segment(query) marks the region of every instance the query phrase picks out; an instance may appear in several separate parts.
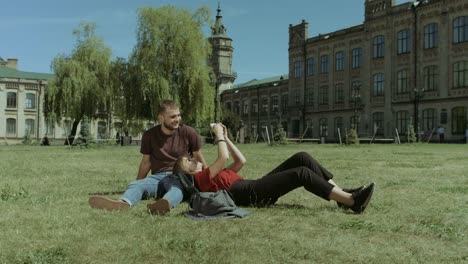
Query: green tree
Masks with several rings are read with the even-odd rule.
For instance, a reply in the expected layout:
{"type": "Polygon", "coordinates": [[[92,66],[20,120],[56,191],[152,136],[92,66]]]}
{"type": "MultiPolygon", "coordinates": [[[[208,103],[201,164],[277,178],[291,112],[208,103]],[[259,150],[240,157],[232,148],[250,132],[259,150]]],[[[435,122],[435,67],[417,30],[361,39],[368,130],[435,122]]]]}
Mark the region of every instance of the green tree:
{"type": "Polygon", "coordinates": [[[138,12],[137,42],[130,59],[131,68],[137,76],[131,73],[134,84],[139,87],[143,101],[149,106],[145,113],[139,113],[147,116],[156,112],[156,108],[160,101],[168,98],[177,101],[181,108],[183,119],[198,125],[212,115],[214,90],[210,85],[209,74],[210,70],[207,63],[211,48],[201,28],[209,22],[209,8],[203,7],[192,13],[188,10],[168,5],[158,8],[141,8],[138,12]]]}
{"type": "Polygon", "coordinates": [[[68,117],[72,119],[73,123],[69,139],[65,144],[72,143],[79,123],[85,115],[92,119],[97,117],[98,111],[105,112],[110,112],[111,109],[106,109],[111,95],[111,90],[109,84],[109,74],[111,50],[107,47],[101,39],[95,35],[95,23],[83,23],[72,32],[76,39],[76,43],[71,55],[59,55],[54,58],[51,66],[54,73],[54,77],[49,83],[46,95],[46,101],[49,105],[45,114],[49,118],[58,122],[64,117],[68,117]]]}
{"type": "Polygon", "coordinates": [[[111,62],[110,73],[110,84],[112,96],[110,98],[109,105],[112,110],[113,115],[120,119],[122,126],[115,127],[121,135],[129,134],[136,134],[140,132],[144,129],[143,120],[147,120],[153,118],[149,109],[149,102],[143,98],[142,94],[136,84],[138,83],[138,74],[136,74],[135,67],[133,67],[124,59],[119,57],[111,62]]]}
{"type": "Polygon", "coordinates": [[[223,106],[222,111],[222,117],[221,122],[227,127],[229,134],[230,132],[229,138],[234,139],[241,126],[241,119],[238,115],[227,108],[223,106]]]}

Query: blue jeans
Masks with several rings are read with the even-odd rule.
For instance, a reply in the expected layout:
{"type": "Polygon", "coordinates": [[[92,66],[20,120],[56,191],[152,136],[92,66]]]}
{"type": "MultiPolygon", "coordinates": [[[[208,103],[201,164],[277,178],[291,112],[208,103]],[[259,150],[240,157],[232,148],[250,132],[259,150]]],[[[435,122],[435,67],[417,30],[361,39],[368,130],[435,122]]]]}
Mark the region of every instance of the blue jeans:
{"type": "Polygon", "coordinates": [[[169,201],[172,208],[179,204],[183,198],[183,194],[182,189],[178,186],[168,186],[161,183],[161,180],[168,176],[172,174],[172,172],[160,172],[147,177],[143,179],[137,180],[133,182],[129,185],[124,193],[120,199],[128,203],[132,207],[136,205],[142,198],[145,193],[149,197],[163,198],[169,201]]]}

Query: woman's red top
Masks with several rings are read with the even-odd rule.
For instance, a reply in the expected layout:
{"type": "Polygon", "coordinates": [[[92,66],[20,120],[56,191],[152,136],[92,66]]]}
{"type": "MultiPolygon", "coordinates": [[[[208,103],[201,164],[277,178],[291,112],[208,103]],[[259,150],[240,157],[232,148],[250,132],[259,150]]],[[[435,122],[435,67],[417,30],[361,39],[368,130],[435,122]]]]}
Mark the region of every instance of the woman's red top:
{"type": "Polygon", "coordinates": [[[229,190],[233,183],[239,180],[244,179],[232,170],[228,169],[224,169],[217,174],[214,178],[210,178],[210,171],[208,167],[200,172],[196,173],[194,177],[196,187],[202,192],[215,192],[222,189],[229,190]]]}

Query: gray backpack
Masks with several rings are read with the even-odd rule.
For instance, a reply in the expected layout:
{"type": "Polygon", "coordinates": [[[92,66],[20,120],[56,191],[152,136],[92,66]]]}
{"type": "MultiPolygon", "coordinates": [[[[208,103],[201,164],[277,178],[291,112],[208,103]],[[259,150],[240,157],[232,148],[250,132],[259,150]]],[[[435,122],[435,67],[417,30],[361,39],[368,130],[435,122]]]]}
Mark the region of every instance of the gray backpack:
{"type": "Polygon", "coordinates": [[[193,176],[188,174],[180,173],[176,173],[180,180],[185,190],[188,194],[190,196],[189,200],[189,204],[192,210],[189,214],[197,216],[233,216],[242,217],[246,216],[250,214],[250,212],[237,208],[237,207],[230,194],[227,190],[220,190],[216,192],[201,192],[195,187],[194,182],[193,176]]]}

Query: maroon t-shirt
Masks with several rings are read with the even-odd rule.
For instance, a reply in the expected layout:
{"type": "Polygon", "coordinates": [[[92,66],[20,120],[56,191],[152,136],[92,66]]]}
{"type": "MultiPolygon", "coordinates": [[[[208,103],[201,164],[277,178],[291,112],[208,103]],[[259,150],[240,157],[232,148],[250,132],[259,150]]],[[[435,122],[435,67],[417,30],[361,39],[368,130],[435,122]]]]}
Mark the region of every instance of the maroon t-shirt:
{"type": "Polygon", "coordinates": [[[166,171],[172,171],[175,163],[179,157],[191,155],[193,153],[201,149],[201,141],[196,131],[192,127],[185,125],[181,125],[170,135],[164,134],[161,129],[161,125],[158,125],[144,132],[142,139],[140,153],[146,155],[150,155],[151,167],[151,173],[153,174],[166,171]]]}

